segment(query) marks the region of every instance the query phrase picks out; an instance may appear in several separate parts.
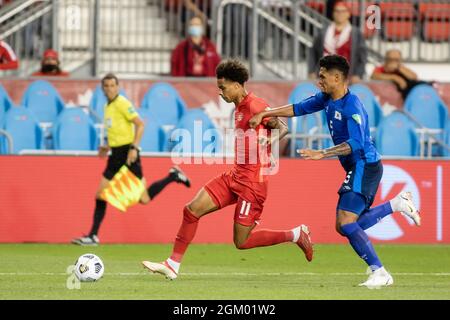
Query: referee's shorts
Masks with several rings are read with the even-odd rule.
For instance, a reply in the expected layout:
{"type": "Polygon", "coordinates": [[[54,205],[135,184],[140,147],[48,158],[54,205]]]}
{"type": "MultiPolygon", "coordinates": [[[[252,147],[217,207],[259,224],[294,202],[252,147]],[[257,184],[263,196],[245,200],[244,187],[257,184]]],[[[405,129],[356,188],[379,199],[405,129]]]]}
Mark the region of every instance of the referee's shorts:
{"type": "Polygon", "coordinates": [[[129,166],[126,163],[127,158],[131,143],[123,146],[116,147],[112,147],[110,156],[108,158],[106,169],[104,170],[103,175],[106,179],[111,180],[114,176],[120,169],[124,165],[126,165],[130,171],[140,179],[142,179],[143,175],[141,163],[140,158],[139,150],[137,150],[138,154],[136,161],[129,166]]]}

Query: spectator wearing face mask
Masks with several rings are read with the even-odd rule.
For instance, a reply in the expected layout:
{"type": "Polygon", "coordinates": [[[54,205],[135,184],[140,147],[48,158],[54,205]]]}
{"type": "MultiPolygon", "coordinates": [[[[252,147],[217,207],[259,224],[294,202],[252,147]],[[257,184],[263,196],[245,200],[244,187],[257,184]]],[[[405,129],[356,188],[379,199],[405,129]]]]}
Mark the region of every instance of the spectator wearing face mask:
{"type": "Polygon", "coordinates": [[[216,50],[215,46],[204,34],[204,26],[201,18],[197,17],[193,17],[189,22],[188,31],[188,38],[180,42],[172,52],[171,61],[171,76],[190,77],[215,77],[215,70],[221,59],[216,50]]]}
{"type": "Polygon", "coordinates": [[[41,63],[41,70],[32,74],[32,76],[61,76],[65,77],[69,76],[69,73],[61,70],[60,65],[59,57],[57,51],[50,49],[48,49],[44,52],[43,57],[41,63]]]}

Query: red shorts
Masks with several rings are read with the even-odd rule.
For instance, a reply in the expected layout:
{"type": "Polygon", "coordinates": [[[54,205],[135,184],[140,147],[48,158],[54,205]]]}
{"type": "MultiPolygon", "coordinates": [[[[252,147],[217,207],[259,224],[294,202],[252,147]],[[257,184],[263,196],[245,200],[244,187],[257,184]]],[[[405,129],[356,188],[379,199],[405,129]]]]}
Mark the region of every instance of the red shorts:
{"type": "Polygon", "coordinates": [[[267,192],[268,182],[245,182],[245,184],[234,179],[231,172],[229,171],[216,177],[208,182],[204,187],[215,203],[220,209],[232,204],[237,204],[235,209],[234,220],[235,222],[244,226],[251,226],[259,222],[263,209],[265,200],[267,196],[267,192]]]}

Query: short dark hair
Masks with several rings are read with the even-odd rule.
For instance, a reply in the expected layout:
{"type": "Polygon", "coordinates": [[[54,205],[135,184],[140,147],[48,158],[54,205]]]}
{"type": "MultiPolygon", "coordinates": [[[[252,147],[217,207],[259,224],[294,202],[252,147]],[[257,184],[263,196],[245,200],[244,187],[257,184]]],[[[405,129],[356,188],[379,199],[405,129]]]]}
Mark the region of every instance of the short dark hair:
{"type": "Polygon", "coordinates": [[[236,59],[232,59],[221,62],[217,67],[216,70],[216,77],[219,79],[223,78],[232,81],[237,82],[242,85],[249,79],[249,72],[245,65],[240,61],[236,59]]]}
{"type": "Polygon", "coordinates": [[[322,57],[319,61],[319,66],[320,68],[324,68],[328,71],[334,69],[339,71],[343,74],[345,78],[347,78],[349,73],[349,64],[346,58],[342,56],[338,55],[330,55],[322,57]]]}
{"type": "Polygon", "coordinates": [[[119,84],[119,81],[116,75],[112,73],[110,73],[106,74],[101,80],[102,86],[105,80],[109,80],[114,79],[117,85],[119,84]]]}

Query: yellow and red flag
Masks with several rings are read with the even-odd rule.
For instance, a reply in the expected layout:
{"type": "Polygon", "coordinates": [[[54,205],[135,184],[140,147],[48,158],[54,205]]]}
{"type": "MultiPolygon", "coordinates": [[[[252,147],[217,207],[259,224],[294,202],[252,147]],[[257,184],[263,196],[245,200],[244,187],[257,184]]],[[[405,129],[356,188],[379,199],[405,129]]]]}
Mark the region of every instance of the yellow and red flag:
{"type": "Polygon", "coordinates": [[[127,166],[123,165],[110,182],[109,186],[103,190],[101,194],[101,198],[109,203],[121,211],[126,212],[128,208],[138,203],[142,195],[145,190],[145,187],[141,180],[134,175],[128,168],[127,166]]]}

